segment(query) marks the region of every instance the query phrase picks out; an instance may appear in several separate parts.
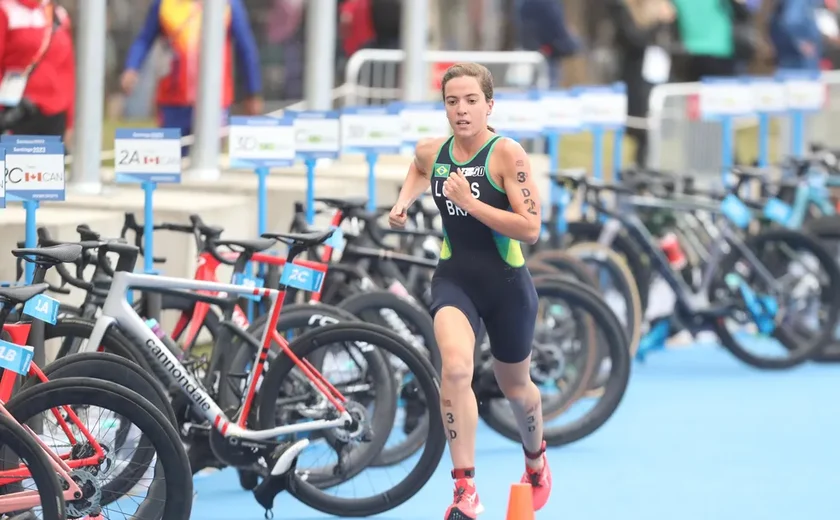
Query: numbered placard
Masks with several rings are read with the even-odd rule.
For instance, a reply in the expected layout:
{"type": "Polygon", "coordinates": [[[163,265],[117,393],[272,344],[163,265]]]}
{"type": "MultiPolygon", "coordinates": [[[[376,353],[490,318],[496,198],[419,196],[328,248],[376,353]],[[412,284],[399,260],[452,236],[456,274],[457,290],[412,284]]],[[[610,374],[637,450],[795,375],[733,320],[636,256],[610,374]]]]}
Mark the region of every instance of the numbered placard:
{"type": "Polygon", "coordinates": [[[320,271],[307,267],[295,264],[285,264],[281,277],[281,284],[297,289],[309,292],[320,292],[324,281],[324,273],[320,271]]]}
{"type": "Polygon", "coordinates": [[[749,83],[753,100],[753,108],[760,113],[773,114],[784,113],[787,109],[787,94],[785,84],[775,78],[765,77],[759,78],[750,78],[749,83]]]}
{"type": "Polygon", "coordinates": [[[385,107],[353,107],[344,109],[340,115],[342,149],[349,152],[398,153],[402,144],[402,122],[397,107],[392,105],[385,107]]]}
{"type": "Polygon", "coordinates": [[[777,198],[772,198],[767,201],[764,207],[763,213],[766,218],[780,225],[787,225],[792,216],[793,210],[791,206],[785,202],[777,198]]]}
{"type": "Polygon", "coordinates": [[[539,93],[535,91],[518,93],[501,93],[496,95],[494,105],[488,123],[500,134],[517,139],[537,138],[542,134],[544,121],[540,100],[539,93]]]}
{"type": "Polygon", "coordinates": [[[826,99],[826,87],[822,81],[819,71],[795,70],[784,70],[779,72],[775,75],[785,85],[787,100],[787,105],[790,110],[804,111],[809,112],[821,110],[824,107],[826,99]]]}
{"type": "Polygon", "coordinates": [[[65,197],[65,175],[64,146],[57,136],[4,136],[1,141],[5,150],[5,170],[4,189],[5,199],[12,201],[63,201],[65,197]]]}
{"type": "Polygon", "coordinates": [[[545,113],[544,122],[544,129],[549,132],[571,132],[578,131],[582,126],[582,118],[580,101],[576,92],[554,90],[556,91],[545,91],[540,93],[540,100],[541,110],[545,113]]]}
{"type": "MultiPolygon", "coordinates": [[[[235,285],[239,285],[249,287],[255,289],[264,287],[264,279],[257,277],[248,275],[245,273],[234,273],[231,283],[235,285]]],[[[258,301],[262,298],[260,295],[246,294],[242,296],[254,301],[258,301]]]]}
{"type": "Polygon", "coordinates": [[[115,176],[117,183],[179,183],[181,178],[182,164],[181,130],[177,128],[117,129],[115,133],[115,152],[116,156],[114,162],[115,176]]]}
{"type": "Polygon", "coordinates": [[[279,118],[267,116],[249,117],[234,116],[230,118],[229,146],[230,166],[237,168],[265,168],[289,166],[295,161],[295,139],[294,118],[287,116],[279,118]]]}
{"type": "Polygon", "coordinates": [[[443,103],[395,103],[394,105],[399,111],[402,127],[402,145],[413,152],[413,147],[422,139],[448,136],[452,134],[443,103]]]}
{"type": "Polygon", "coordinates": [[[29,371],[30,366],[34,355],[34,347],[17,345],[6,341],[0,340],[0,367],[10,370],[21,375],[26,375],[29,371]]]}
{"type": "Polygon", "coordinates": [[[302,159],[317,158],[338,158],[341,146],[341,129],[338,111],[308,111],[290,112],[286,113],[294,120],[293,124],[295,136],[295,149],[297,157],[302,159]]]}
{"type": "Polygon", "coordinates": [[[703,119],[714,120],[726,117],[733,117],[747,115],[753,113],[753,95],[750,85],[741,79],[727,78],[704,78],[701,83],[699,100],[700,104],[700,112],[703,119]]]}
{"type": "MultiPolygon", "coordinates": [[[[6,191],[5,187],[6,179],[6,174],[0,176],[0,208],[6,208],[6,191]]],[[[6,167],[5,160],[6,153],[5,146],[0,146],[0,171],[5,172],[7,171],[6,167]]]]}
{"type": "Polygon", "coordinates": [[[24,305],[23,313],[41,321],[54,325],[57,319],[59,308],[59,301],[44,294],[40,294],[26,301],[24,305]]]}
{"type": "Polygon", "coordinates": [[[576,91],[579,101],[581,121],[584,127],[592,128],[611,129],[621,128],[626,124],[627,112],[627,103],[626,88],[622,82],[614,85],[604,86],[595,86],[579,87],[576,91]]]}

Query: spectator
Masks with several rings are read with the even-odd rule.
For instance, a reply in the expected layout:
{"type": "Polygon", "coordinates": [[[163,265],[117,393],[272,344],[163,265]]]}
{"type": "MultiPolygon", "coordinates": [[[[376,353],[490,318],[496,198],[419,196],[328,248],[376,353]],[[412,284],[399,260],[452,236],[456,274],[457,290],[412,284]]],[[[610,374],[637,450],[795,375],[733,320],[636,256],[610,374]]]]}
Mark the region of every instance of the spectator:
{"type": "MultiPolygon", "coordinates": [[[[158,37],[164,37],[171,54],[171,62],[168,74],[161,79],[158,85],[156,101],[159,123],[163,127],[181,128],[182,135],[192,134],[193,106],[196,100],[202,12],[202,0],[154,0],[148,10],[144,25],[129,50],[120,84],[127,94],[131,93],[138,81],[138,72],[158,37]]],[[[234,49],[240,71],[245,74],[248,97],[245,102],[245,112],[250,115],[262,114],[263,106],[261,95],[262,83],[258,51],[245,8],[241,0],[228,0],[226,19],[229,35],[221,61],[223,68],[223,92],[221,102],[226,115],[233,100],[234,90],[232,64],[234,49]]]]}
{"type": "Polygon", "coordinates": [[[778,1],[770,22],[770,37],[775,49],[776,67],[784,69],[796,69],[819,70],[822,53],[822,35],[817,24],[816,9],[824,6],[824,0],[776,0],[778,1]]]}
{"type": "Polygon", "coordinates": [[[371,10],[371,0],[345,0],[340,7],[340,13],[339,34],[343,55],[348,58],[357,51],[365,47],[372,45],[376,37],[373,25],[373,18],[371,10]]]}
{"type": "Polygon", "coordinates": [[[542,52],[549,62],[551,81],[551,85],[557,85],[560,81],[559,60],[579,52],[580,43],[568,30],[562,5],[555,0],[519,0],[519,31],[522,48],[526,50],[536,50],[542,52]]]}
{"type": "Polygon", "coordinates": [[[7,130],[17,134],[62,136],[66,144],[70,142],[73,128],[75,97],[75,68],[71,26],[69,16],[64,8],[49,0],[0,0],[0,66],[3,80],[0,86],[0,97],[5,111],[18,107],[24,99],[32,106],[25,117],[7,130]]]}
{"type": "Polygon", "coordinates": [[[267,32],[267,42],[270,49],[280,51],[282,55],[283,72],[281,82],[282,99],[299,99],[303,98],[304,58],[303,34],[304,24],[304,0],[274,0],[273,6],[268,15],[267,32]]]}
{"type": "Polygon", "coordinates": [[[401,38],[402,10],[403,0],[370,0],[369,4],[370,6],[371,20],[374,36],[373,47],[381,49],[397,49],[401,48],[401,38]]]}
{"type": "MultiPolygon", "coordinates": [[[[675,9],[668,0],[610,0],[608,7],[615,23],[616,33],[616,43],[621,80],[626,84],[628,103],[628,116],[646,119],[648,110],[648,100],[653,84],[662,83],[668,80],[670,69],[670,58],[668,53],[670,28],[676,16],[675,9]]],[[[627,135],[636,142],[635,161],[637,166],[644,167],[647,151],[647,130],[632,124],[627,130],[627,135]]]]}
{"type": "Polygon", "coordinates": [[[677,25],[682,46],[688,57],[686,81],[698,81],[705,76],[730,76],[735,73],[736,67],[734,37],[734,19],[732,2],[728,0],[672,0],[677,12],[677,25]]]}

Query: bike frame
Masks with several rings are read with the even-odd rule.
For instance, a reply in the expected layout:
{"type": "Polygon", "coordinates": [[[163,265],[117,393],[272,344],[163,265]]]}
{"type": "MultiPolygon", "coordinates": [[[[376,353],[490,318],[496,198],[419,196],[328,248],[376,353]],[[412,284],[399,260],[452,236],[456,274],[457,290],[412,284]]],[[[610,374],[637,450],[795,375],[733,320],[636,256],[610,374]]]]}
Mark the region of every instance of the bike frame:
{"type": "Polygon", "coordinates": [[[340,403],[345,401],[342,395],[334,396],[322,382],[323,376],[300,359],[285,344],[284,352],[306,376],[317,390],[330,400],[340,414],[339,418],[330,420],[320,419],[293,425],[281,426],[264,430],[249,430],[246,424],[255,395],[258,381],[264,370],[286,290],[248,287],[222,283],[134,273],[119,271],[114,274],[109,292],[84,351],[94,351],[101,342],[109,327],[116,325],[122,331],[139,340],[139,347],[147,349],[153,362],[172,377],[203,417],[225,438],[237,438],[252,441],[268,441],[282,435],[340,427],[352,421],[352,417],[340,403]],[[179,360],[151,330],[128,302],[127,296],[131,289],[169,291],[173,290],[210,292],[267,297],[271,302],[269,316],[261,341],[261,346],[251,370],[250,381],[238,422],[233,424],[218,405],[193,378],[179,360]]]}
{"type": "MultiPolygon", "coordinates": [[[[69,486],[62,494],[64,501],[71,501],[83,495],[82,491],[69,474],[73,469],[98,464],[105,458],[104,450],[86,428],[70,406],[62,406],[63,411],[94,449],[95,455],[83,459],[69,460],[70,454],[60,455],[53,452],[40,437],[25,424],[21,424],[25,431],[35,440],[48,456],[52,466],[56,472],[69,486]]],[[[0,496],[0,513],[30,509],[40,505],[40,499],[37,491],[23,491],[0,496]]],[[[18,374],[6,369],[0,379],[0,413],[17,422],[18,422],[5,407],[5,403],[11,398],[18,374]]],[[[11,342],[20,345],[25,345],[31,328],[31,323],[6,324],[1,329],[9,334],[11,342]]],[[[32,476],[27,467],[21,464],[18,468],[0,471],[0,486],[20,482],[32,476]]],[[[54,408],[52,411],[59,425],[68,437],[69,443],[75,443],[76,439],[65,420],[54,408]]],[[[28,375],[36,377],[43,383],[49,380],[34,362],[30,364],[28,375]]]]}

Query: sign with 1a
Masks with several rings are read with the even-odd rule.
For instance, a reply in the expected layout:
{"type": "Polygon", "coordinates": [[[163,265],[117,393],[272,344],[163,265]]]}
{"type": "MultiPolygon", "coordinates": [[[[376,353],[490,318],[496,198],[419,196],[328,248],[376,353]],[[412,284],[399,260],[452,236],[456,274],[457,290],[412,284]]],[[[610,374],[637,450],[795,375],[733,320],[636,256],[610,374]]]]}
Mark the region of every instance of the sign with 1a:
{"type": "Polygon", "coordinates": [[[0,140],[5,150],[5,198],[10,201],[63,201],[65,197],[65,171],[64,146],[58,136],[46,136],[4,135],[0,140]]]}
{"type": "Polygon", "coordinates": [[[179,128],[147,128],[145,129],[117,129],[115,135],[115,158],[114,165],[116,181],[120,183],[179,183],[181,178],[182,157],[181,152],[181,133],[179,128]]]}
{"type": "Polygon", "coordinates": [[[26,375],[29,371],[30,365],[34,355],[34,351],[33,347],[27,346],[17,345],[8,341],[0,340],[0,368],[7,369],[21,375],[26,375]]]}
{"type": "Polygon", "coordinates": [[[295,157],[295,131],[292,117],[286,116],[280,118],[268,116],[245,117],[235,116],[230,118],[229,147],[229,153],[231,166],[241,168],[266,168],[288,166],[294,163],[295,157]]]}
{"type": "Polygon", "coordinates": [[[286,264],[283,269],[280,282],[284,285],[297,289],[309,292],[320,292],[325,277],[323,272],[304,266],[292,263],[293,264],[286,264]]]}
{"type": "Polygon", "coordinates": [[[342,149],[347,152],[363,153],[367,152],[380,153],[398,153],[402,144],[402,121],[397,107],[393,105],[383,107],[351,107],[343,110],[340,117],[342,149]]]}
{"type": "Polygon", "coordinates": [[[341,147],[341,130],[338,111],[301,111],[297,112],[289,111],[288,115],[293,118],[294,138],[294,144],[296,156],[301,159],[318,158],[337,158],[341,147]]]}
{"type": "Polygon", "coordinates": [[[55,325],[59,309],[59,301],[44,294],[40,294],[26,301],[23,312],[27,315],[44,322],[55,325]]]}

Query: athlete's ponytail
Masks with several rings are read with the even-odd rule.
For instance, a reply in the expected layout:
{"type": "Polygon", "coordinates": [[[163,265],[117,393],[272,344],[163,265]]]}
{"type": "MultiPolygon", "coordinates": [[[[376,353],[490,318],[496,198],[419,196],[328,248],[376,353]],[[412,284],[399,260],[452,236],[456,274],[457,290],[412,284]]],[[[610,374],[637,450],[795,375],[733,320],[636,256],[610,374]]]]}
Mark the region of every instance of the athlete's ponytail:
{"type": "Polygon", "coordinates": [[[495,129],[490,125],[487,125],[487,129],[490,131],[495,133],[495,129]]]}

